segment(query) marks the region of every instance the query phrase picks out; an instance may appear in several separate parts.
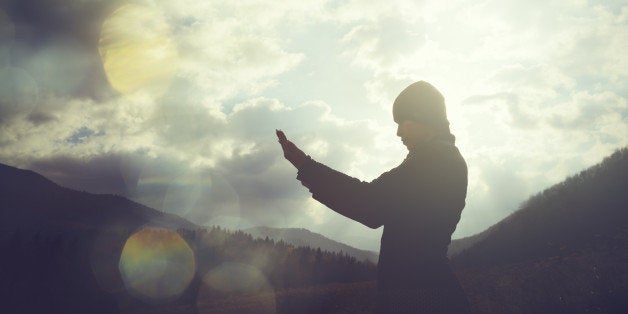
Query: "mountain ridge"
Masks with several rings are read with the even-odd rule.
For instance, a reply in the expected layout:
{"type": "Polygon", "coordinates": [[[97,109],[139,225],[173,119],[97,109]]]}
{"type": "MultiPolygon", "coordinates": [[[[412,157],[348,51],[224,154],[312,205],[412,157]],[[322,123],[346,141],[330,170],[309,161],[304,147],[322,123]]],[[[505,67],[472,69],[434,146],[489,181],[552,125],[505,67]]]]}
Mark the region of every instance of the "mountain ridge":
{"type": "Polygon", "coordinates": [[[455,255],[454,260],[461,265],[500,264],[518,262],[532,258],[541,258],[562,254],[563,251],[579,249],[597,238],[616,238],[628,229],[628,213],[625,209],[628,203],[628,193],[624,192],[628,184],[628,148],[622,148],[607,157],[600,163],[586,169],[538,193],[522,203],[517,211],[485,230],[473,236],[466,238],[471,244],[455,255]]]}

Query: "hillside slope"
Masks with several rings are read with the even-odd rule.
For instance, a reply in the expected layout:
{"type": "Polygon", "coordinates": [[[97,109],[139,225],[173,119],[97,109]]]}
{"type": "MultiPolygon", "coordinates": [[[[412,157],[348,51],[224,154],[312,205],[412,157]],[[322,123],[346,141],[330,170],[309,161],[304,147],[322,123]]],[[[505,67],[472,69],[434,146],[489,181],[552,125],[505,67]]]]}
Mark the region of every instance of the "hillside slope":
{"type": "Polygon", "coordinates": [[[455,262],[464,266],[494,265],[518,262],[525,260],[559,255],[563,252],[583,248],[598,238],[612,238],[628,229],[628,162],[628,147],[615,152],[600,163],[538,194],[522,204],[519,210],[484,232],[481,240],[457,256],[455,262]]]}

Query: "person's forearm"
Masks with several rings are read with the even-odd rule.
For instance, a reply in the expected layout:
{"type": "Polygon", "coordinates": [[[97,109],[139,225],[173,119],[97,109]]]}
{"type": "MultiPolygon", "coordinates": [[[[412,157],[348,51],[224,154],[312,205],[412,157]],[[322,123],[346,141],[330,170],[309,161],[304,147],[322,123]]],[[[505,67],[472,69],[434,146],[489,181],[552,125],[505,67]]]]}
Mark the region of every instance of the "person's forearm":
{"type": "Polygon", "coordinates": [[[337,171],[315,161],[309,158],[302,166],[299,170],[297,178],[310,190],[314,198],[331,209],[346,217],[359,222],[371,228],[376,228],[382,225],[382,222],[378,219],[377,210],[372,202],[368,201],[370,195],[367,190],[369,189],[369,183],[366,183],[337,171]]]}

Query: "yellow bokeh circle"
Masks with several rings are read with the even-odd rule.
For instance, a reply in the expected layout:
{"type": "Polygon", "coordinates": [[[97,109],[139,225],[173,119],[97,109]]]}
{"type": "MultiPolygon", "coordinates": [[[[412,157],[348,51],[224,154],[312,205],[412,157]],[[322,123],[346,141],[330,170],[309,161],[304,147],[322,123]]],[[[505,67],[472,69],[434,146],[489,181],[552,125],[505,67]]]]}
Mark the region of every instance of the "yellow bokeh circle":
{"type": "Polygon", "coordinates": [[[130,94],[138,92],[143,92],[153,97],[159,97],[167,90],[178,67],[178,54],[171,30],[163,14],[155,8],[133,4],[126,4],[111,13],[102,25],[99,41],[99,51],[106,74],[109,82],[114,89],[123,94],[130,94]]]}
{"type": "Polygon", "coordinates": [[[196,270],[196,263],[194,253],[184,239],[174,230],[154,227],[145,227],[129,237],[123,248],[119,263],[119,269],[126,289],[132,294],[151,301],[167,301],[177,297],[185,291],[194,277],[196,270]]]}

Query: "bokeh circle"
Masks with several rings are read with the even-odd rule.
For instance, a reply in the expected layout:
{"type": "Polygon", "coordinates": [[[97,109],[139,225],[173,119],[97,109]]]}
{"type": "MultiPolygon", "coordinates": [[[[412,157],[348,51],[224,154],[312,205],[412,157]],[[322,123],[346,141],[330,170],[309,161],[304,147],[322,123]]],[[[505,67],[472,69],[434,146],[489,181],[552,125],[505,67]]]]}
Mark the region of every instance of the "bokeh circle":
{"type": "Polygon", "coordinates": [[[142,299],[154,302],[166,302],[179,296],[188,288],[196,272],[196,262],[194,253],[185,240],[174,230],[159,227],[145,226],[128,238],[123,248],[119,263],[119,269],[126,289],[132,294],[142,299]]]}

